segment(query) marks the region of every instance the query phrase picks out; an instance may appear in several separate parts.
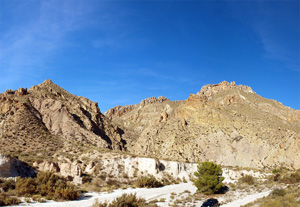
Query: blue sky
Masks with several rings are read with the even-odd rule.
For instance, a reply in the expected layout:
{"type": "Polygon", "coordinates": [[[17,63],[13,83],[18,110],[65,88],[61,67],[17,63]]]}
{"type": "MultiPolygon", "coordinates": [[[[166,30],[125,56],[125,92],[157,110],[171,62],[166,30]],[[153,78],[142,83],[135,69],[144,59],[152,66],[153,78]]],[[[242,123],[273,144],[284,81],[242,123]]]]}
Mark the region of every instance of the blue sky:
{"type": "Polygon", "coordinates": [[[57,0],[53,1],[21,0],[0,0],[0,94],[9,88],[30,87],[49,79],[74,94],[86,97],[98,103],[102,112],[117,105],[126,105],[139,103],[142,99],[153,96],[164,96],[172,100],[188,99],[189,94],[198,92],[203,85],[217,83],[225,80],[252,87],[255,92],[264,97],[277,100],[290,107],[300,110],[300,80],[299,1],[261,1],[257,0],[249,1],[137,1],[57,0]]]}

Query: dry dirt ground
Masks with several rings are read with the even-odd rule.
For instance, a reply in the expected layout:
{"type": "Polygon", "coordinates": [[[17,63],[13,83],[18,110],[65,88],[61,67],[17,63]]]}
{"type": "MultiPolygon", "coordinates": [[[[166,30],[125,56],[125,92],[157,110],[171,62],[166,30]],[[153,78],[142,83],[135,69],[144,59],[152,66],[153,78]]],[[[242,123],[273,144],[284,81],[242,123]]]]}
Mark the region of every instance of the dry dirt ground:
{"type": "MultiPolygon", "coordinates": [[[[44,203],[23,203],[18,206],[46,207],[91,207],[96,200],[100,202],[111,201],[117,197],[121,196],[124,193],[128,194],[132,193],[136,193],[137,196],[144,198],[148,201],[158,200],[156,204],[163,207],[172,206],[186,206],[190,207],[195,206],[201,206],[202,202],[209,197],[201,196],[196,193],[196,187],[190,182],[186,183],[183,183],[165,186],[160,188],[137,188],[119,189],[112,192],[91,193],[87,193],[78,200],[74,201],[62,202],[58,202],[48,201],[44,203]]],[[[272,189],[264,189],[260,191],[262,192],[251,190],[237,190],[231,193],[230,191],[225,194],[215,196],[220,202],[222,207],[238,207],[244,205],[253,201],[259,198],[269,195],[272,189]]]]}

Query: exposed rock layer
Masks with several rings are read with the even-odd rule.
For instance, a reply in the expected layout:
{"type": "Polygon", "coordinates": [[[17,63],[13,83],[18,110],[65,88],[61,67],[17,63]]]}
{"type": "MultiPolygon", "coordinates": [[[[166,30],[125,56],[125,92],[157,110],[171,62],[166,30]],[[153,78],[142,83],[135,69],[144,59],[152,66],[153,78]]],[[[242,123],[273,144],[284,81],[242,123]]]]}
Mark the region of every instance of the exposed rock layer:
{"type": "Polygon", "coordinates": [[[220,84],[206,85],[197,94],[193,94],[185,101],[174,102],[169,100],[157,101],[144,105],[143,102],[136,105],[122,107],[118,106],[104,113],[122,128],[125,133],[123,137],[127,142],[127,149],[132,153],[145,156],[153,156],[166,159],[195,162],[209,160],[225,165],[260,168],[265,167],[273,168],[275,167],[300,168],[300,125],[300,111],[289,108],[274,100],[266,99],[256,94],[250,87],[224,81],[220,84]]]}
{"type": "Polygon", "coordinates": [[[186,101],[171,101],[164,97],[146,99],[135,105],[125,106],[117,106],[102,114],[97,104],[83,97],[79,97],[71,94],[49,80],[28,90],[21,88],[15,91],[9,90],[0,95],[0,151],[9,154],[16,154],[20,153],[32,160],[31,156],[39,155],[39,164],[43,163],[43,157],[50,158],[53,154],[67,156],[74,155],[74,160],[78,158],[84,150],[104,148],[115,150],[126,150],[134,154],[154,157],[185,162],[194,162],[210,160],[223,165],[260,168],[265,167],[273,168],[278,167],[300,169],[300,134],[300,111],[289,108],[274,100],[266,99],[258,95],[249,87],[226,82],[205,86],[196,94],[191,94],[186,101]]]}

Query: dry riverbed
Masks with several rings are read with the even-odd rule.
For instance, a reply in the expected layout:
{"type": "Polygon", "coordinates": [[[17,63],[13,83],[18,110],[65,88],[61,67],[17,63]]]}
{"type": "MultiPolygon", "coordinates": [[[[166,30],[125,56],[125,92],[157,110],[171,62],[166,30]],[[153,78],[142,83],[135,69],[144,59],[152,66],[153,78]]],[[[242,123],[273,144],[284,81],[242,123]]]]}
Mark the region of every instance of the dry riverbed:
{"type": "MultiPolygon", "coordinates": [[[[136,193],[137,196],[144,198],[148,201],[156,201],[157,205],[164,207],[171,206],[200,206],[205,199],[209,198],[203,195],[196,194],[196,187],[190,182],[187,183],[183,183],[165,186],[160,188],[137,188],[119,189],[112,192],[91,193],[87,193],[83,195],[80,199],[75,201],[59,202],[49,201],[42,203],[21,203],[19,206],[46,207],[90,207],[97,199],[99,202],[110,201],[120,196],[124,193],[128,194],[132,193],[136,193]]],[[[272,191],[269,189],[264,189],[259,192],[253,190],[245,191],[237,190],[233,192],[230,191],[225,194],[216,195],[215,197],[219,200],[223,207],[238,207],[244,205],[253,201],[257,199],[268,195],[272,191]]]]}

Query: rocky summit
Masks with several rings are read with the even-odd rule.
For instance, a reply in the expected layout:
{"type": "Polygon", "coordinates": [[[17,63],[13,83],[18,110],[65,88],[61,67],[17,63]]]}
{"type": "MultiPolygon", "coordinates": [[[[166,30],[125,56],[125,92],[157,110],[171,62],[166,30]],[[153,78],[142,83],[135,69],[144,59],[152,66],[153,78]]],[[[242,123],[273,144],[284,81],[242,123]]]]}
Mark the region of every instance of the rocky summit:
{"type": "Polygon", "coordinates": [[[187,100],[181,101],[171,101],[164,97],[144,99],[140,104],[125,106],[117,106],[103,113],[113,122],[117,124],[125,133],[121,137],[127,141],[126,149],[134,154],[188,162],[196,162],[209,160],[227,166],[234,166],[258,168],[268,168],[283,167],[294,169],[300,169],[300,111],[287,107],[276,101],[264,98],[255,93],[249,86],[238,85],[234,82],[229,83],[224,81],[218,84],[205,85],[197,94],[191,94],[187,100]]]}
{"type": "Polygon", "coordinates": [[[147,98],[135,105],[123,106],[116,106],[102,114],[97,103],[91,101],[86,98],[73,95],[54,83],[50,79],[46,81],[29,89],[21,88],[15,91],[9,90],[0,95],[0,153],[9,156],[19,156],[20,160],[25,160],[39,168],[45,168],[46,163],[55,163],[59,160],[58,169],[63,169],[64,157],[68,160],[68,168],[77,169],[78,160],[89,160],[86,156],[102,150],[109,151],[123,151],[136,155],[183,162],[213,161],[224,166],[234,166],[258,168],[266,168],[285,167],[291,169],[300,169],[300,111],[287,107],[276,101],[264,98],[255,93],[249,86],[238,85],[224,81],[218,84],[205,85],[197,94],[191,94],[187,100],[177,101],[172,101],[163,96],[147,98]]]}
{"type": "Polygon", "coordinates": [[[40,84],[32,87],[28,90],[23,88],[15,91],[9,90],[0,95],[0,152],[5,154],[28,153],[32,155],[42,153],[47,155],[55,153],[58,151],[78,151],[79,146],[92,146],[117,150],[123,150],[123,142],[118,127],[112,124],[100,111],[97,103],[91,101],[86,98],[73,95],[52,82],[51,80],[47,80],[40,84]]]}

